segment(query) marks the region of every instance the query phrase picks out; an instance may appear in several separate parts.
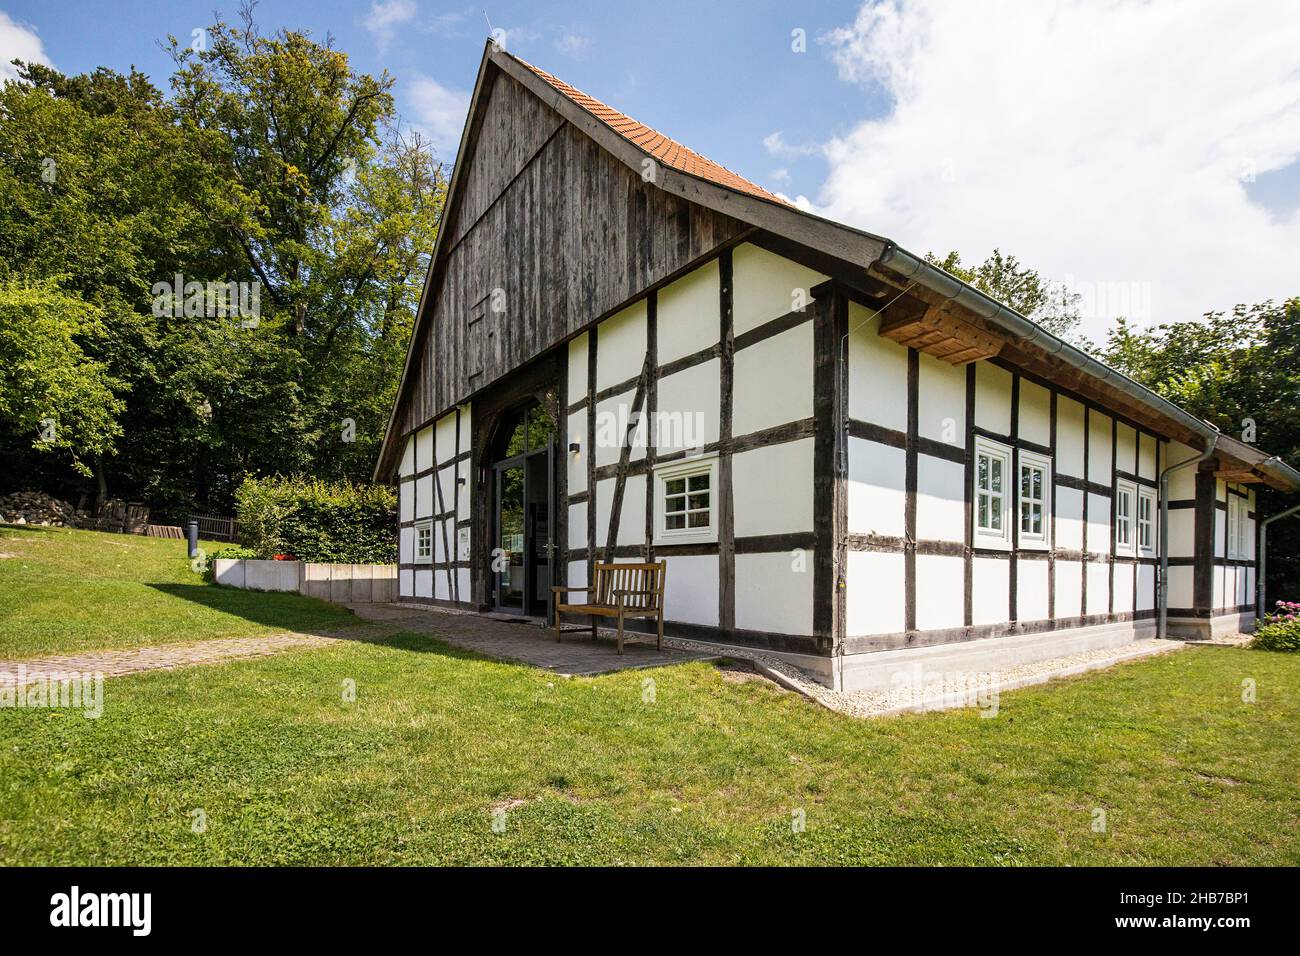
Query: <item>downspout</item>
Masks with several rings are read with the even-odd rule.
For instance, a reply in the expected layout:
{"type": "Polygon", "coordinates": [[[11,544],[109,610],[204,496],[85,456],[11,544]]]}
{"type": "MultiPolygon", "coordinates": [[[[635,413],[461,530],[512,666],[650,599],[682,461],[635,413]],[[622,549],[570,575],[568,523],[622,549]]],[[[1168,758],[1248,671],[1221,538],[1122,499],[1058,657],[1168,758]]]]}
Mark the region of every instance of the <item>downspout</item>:
{"type": "Polygon", "coordinates": [[[1169,477],[1173,472],[1207,460],[1211,457],[1217,445],[1219,433],[1215,428],[1205,449],[1197,456],[1166,467],[1160,474],[1160,502],[1158,603],[1157,638],[1162,640],[1167,635],[1168,591],[1168,542],[1169,538],[1168,525],[1169,503],[1168,499],[1169,477]]]}
{"type": "Polygon", "coordinates": [[[1257,576],[1257,609],[1256,624],[1264,617],[1266,604],[1266,570],[1267,548],[1267,527],[1274,522],[1296,514],[1300,512],[1300,504],[1291,508],[1265,519],[1259,523],[1259,546],[1257,576]]]}

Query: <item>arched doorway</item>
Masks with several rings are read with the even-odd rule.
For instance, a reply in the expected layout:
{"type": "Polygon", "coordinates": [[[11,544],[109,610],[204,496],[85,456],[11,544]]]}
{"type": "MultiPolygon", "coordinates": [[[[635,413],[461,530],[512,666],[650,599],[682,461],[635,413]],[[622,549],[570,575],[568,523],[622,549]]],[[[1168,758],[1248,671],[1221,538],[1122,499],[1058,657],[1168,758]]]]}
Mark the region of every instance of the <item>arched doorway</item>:
{"type": "Polygon", "coordinates": [[[556,423],[544,406],[534,401],[513,409],[504,416],[491,444],[493,509],[493,549],[490,553],[488,579],[491,583],[492,603],[498,611],[545,617],[549,612],[555,543],[552,482],[556,423]]]}

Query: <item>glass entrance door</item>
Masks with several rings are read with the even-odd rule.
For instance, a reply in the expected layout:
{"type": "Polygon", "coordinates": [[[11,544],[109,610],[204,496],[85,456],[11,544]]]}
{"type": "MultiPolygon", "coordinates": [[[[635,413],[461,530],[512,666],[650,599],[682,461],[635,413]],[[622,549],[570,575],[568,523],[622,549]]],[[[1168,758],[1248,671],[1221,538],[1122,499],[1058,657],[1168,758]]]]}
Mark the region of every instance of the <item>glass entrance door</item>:
{"type": "Polygon", "coordinates": [[[494,449],[500,460],[494,465],[495,527],[491,571],[495,595],[494,604],[499,611],[536,616],[549,615],[554,549],[553,470],[554,422],[539,404],[521,408],[504,424],[494,449]]]}
{"type": "Polygon", "coordinates": [[[525,604],[525,589],[527,582],[525,542],[525,469],[522,464],[497,466],[496,473],[498,525],[497,552],[492,556],[497,578],[497,604],[500,609],[523,613],[525,604]]]}

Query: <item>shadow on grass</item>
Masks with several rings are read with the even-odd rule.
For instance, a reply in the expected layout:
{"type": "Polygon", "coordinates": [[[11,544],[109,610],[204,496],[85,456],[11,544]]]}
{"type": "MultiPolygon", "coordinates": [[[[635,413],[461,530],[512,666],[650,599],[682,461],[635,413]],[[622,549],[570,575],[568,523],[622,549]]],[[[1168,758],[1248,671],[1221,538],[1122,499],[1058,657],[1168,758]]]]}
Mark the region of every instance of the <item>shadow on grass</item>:
{"type": "Polygon", "coordinates": [[[200,605],[216,612],[233,615],[264,626],[290,630],[323,625],[342,627],[364,623],[345,609],[334,606],[323,601],[294,593],[253,591],[206,584],[183,584],[157,581],[146,585],[161,593],[200,605]]]}

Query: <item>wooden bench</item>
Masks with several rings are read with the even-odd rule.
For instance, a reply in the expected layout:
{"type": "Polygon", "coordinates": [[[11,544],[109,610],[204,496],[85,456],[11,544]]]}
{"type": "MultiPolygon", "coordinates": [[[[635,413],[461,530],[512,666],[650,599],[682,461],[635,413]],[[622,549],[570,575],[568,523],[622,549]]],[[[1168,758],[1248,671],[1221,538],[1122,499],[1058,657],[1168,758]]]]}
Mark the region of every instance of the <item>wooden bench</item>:
{"type": "Polygon", "coordinates": [[[623,654],[624,632],[624,619],[628,617],[657,618],[657,648],[662,649],[663,630],[663,597],[666,563],[662,562],[648,563],[597,563],[593,563],[593,580],[589,587],[553,587],[556,641],[561,641],[561,613],[583,614],[591,616],[592,640],[597,636],[596,617],[616,617],[618,621],[617,642],[618,653],[623,654]],[[560,595],[575,591],[587,593],[587,603],[563,603],[560,595]]]}

